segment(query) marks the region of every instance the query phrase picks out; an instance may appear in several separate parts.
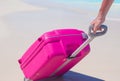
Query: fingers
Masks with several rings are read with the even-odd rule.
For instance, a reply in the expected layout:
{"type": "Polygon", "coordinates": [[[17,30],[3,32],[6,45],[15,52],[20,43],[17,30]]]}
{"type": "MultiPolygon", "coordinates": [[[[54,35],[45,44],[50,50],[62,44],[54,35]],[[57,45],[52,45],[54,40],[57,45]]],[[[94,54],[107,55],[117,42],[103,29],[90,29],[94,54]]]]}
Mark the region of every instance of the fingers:
{"type": "Polygon", "coordinates": [[[93,24],[93,33],[96,33],[98,30],[101,31],[100,24],[93,24]]]}
{"type": "Polygon", "coordinates": [[[92,26],[93,24],[93,33],[97,33],[95,32],[100,31],[102,30],[100,27],[101,25],[104,21],[104,19],[101,19],[98,18],[94,19],[91,23],[92,26]]]}
{"type": "Polygon", "coordinates": [[[93,31],[95,34],[98,29],[98,26],[97,25],[93,25],[93,31]]]}
{"type": "Polygon", "coordinates": [[[101,31],[101,27],[100,29],[101,23],[99,22],[94,21],[90,24],[93,26],[93,33],[96,33],[98,30],[101,31]]]}

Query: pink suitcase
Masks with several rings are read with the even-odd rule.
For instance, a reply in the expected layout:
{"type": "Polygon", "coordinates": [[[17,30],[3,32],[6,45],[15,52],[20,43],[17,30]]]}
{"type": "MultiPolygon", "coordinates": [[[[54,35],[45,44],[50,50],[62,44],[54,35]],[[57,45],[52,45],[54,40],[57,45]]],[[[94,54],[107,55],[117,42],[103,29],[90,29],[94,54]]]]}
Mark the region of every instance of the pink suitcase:
{"type": "MultiPolygon", "coordinates": [[[[35,81],[50,77],[56,76],[60,76],[67,72],[68,71],[76,64],[89,53],[90,49],[90,47],[88,43],[95,37],[93,33],[89,33],[91,38],[88,38],[87,34],[81,30],[73,29],[58,29],[60,30],[55,30],[45,33],[34,42],[31,46],[19,60],[19,63],[22,70],[25,76],[25,81],[35,81]],[[79,46],[83,45],[82,48],[79,46]],[[90,40],[87,40],[88,39],[90,40]],[[86,44],[83,44],[84,43],[86,44]]],[[[99,33],[95,35],[100,35],[99,33]]],[[[105,33],[104,31],[103,33],[105,33]]]]}

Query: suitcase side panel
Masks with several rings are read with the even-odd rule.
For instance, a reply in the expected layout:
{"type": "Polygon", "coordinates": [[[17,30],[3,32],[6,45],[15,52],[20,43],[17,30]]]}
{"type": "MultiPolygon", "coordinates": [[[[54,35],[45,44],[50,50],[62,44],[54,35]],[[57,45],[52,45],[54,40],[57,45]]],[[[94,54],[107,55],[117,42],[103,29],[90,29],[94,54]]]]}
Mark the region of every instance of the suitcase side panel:
{"type": "Polygon", "coordinates": [[[18,61],[20,65],[24,63],[31,55],[34,51],[35,50],[39,47],[40,43],[40,41],[36,40],[28,49],[18,61]]]}
{"type": "Polygon", "coordinates": [[[63,50],[62,48],[61,50],[61,46],[60,43],[56,42],[53,43],[50,43],[44,46],[43,49],[44,50],[42,50],[38,53],[36,57],[34,57],[34,58],[23,70],[23,71],[27,78],[29,78],[33,80],[35,80],[39,78],[48,77],[51,73],[52,72],[57,68],[59,68],[57,67],[63,63],[59,62],[61,59],[62,58],[64,57],[63,50]],[[52,50],[55,49],[56,46],[58,49],[59,50],[52,50]],[[53,65],[51,67],[51,64],[55,64],[53,65]]]}
{"type": "Polygon", "coordinates": [[[40,37],[40,39],[36,40],[24,54],[21,58],[20,60],[19,58],[19,63],[21,67],[21,69],[22,69],[27,66],[27,64],[33,59],[31,58],[35,58],[34,57],[39,50],[40,49],[44,46],[41,46],[45,44],[44,39],[43,41],[40,37]]]}

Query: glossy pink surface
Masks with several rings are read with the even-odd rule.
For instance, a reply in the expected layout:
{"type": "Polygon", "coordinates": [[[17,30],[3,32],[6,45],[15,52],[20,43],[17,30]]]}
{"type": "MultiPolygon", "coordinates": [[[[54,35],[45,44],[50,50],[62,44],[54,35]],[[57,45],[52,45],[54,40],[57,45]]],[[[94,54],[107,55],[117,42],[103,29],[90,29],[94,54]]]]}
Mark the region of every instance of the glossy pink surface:
{"type": "MultiPolygon", "coordinates": [[[[74,29],[58,29],[60,30],[56,30],[48,32],[44,34],[34,42],[31,46],[25,53],[21,58],[19,61],[20,66],[26,78],[28,78],[35,81],[39,79],[47,78],[50,77],[53,72],[57,70],[56,69],[60,67],[73,52],[78,47],[87,39],[83,38],[83,35],[81,34],[85,33],[83,31],[74,29]]],[[[58,72],[54,75],[57,76],[62,75],[70,69],[77,63],[85,56],[89,53],[90,49],[90,48],[88,44],[77,56],[77,57],[72,60],[63,68],[58,72]]]]}

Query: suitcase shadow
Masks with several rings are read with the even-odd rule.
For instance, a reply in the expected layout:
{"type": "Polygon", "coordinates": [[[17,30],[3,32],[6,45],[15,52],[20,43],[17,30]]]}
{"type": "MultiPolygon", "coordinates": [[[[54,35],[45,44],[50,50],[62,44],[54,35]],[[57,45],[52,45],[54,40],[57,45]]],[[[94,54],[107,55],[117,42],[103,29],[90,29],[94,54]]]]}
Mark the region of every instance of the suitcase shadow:
{"type": "Polygon", "coordinates": [[[85,74],[78,73],[71,71],[68,72],[64,75],[60,77],[54,77],[42,80],[39,81],[106,81],[95,77],[94,77],[87,75],[83,75],[85,74]]]}

